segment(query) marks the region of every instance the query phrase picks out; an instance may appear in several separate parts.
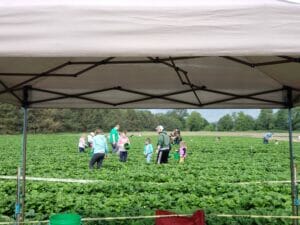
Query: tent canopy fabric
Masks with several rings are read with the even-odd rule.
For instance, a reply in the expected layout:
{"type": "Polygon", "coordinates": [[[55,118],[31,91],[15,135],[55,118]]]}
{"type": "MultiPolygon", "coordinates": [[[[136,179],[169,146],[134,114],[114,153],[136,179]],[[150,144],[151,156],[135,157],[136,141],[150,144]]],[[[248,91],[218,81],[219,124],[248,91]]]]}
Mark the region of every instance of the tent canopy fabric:
{"type": "Polygon", "coordinates": [[[300,105],[300,5],[283,0],[261,0],[245,1],[223,0],[214,1],[194,0],[163,0],[157,1],[119,0],[77,0],[73,1],[65,0],[42,1],[38,0],[23,1],[19,0],[11,1],[2,0],[0,4],[0,101],[20,105],[26,104],[30,107],[45,108],[220,108],[280,108],[300,105]]]}

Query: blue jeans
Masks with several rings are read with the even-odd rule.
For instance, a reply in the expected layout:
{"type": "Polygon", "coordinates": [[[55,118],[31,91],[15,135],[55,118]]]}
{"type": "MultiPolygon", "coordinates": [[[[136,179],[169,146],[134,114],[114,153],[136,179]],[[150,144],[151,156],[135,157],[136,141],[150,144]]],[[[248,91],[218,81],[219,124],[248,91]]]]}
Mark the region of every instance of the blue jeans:
{"type": "Polygon", "coordinates": [[[118,147],[117,144],[115,144],[111,143],[112,147],[112,153],[116,153],[118,151],[118,147]]]}
{"type": "Polygon", "coordinates": [[[150,163],[151,162],[152,154],[148,154],[147,153],[146,158],[147,163],[150,163]]]}
{"type": "Polygon", "coordinates": [[[127,160],[128,152],[126,151],[122,151],[118,152],[120,153],[120,161],[122,162],[126,162],[127,160]]]}
{"type": "Polygon", "coordinates": [[[89,166],[90,169],[93,169],[95,163],[97,163],[97,168],[100,169],[102,165],[102,163],[105,157],[105,153],[96,153],[96,155],[95,153],[90,161],[89,166]]]}

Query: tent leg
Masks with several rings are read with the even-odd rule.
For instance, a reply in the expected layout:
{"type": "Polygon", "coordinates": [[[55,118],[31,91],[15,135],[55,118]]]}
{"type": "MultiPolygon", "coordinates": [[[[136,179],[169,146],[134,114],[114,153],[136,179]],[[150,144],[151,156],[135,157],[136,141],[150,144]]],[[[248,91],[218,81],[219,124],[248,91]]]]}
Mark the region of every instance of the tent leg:
{"type": "MultiPolygon", "coordinates": [[[[292,215],[294,216],[298,216],[298,206],[299,204],[297,187],[296,172],[295,157],[293,147],[293,139],[292,134],[293,130],[292,125],[292,109],[290,108],[288,108],[288,116],[289,136],[289,144],[290,162],[291,182],[291,188],[292,208],[292,215]]],[[[293,225],[298,225],[298,219],[294,219],[293,221],[293,225]]]]}
{"type": "Polygon", "coordinates": [[[21,210],[22,208],[21,217],[21,221],[23,222],[25,218],[25,201],[26,183],[26,162],[27,144],[27,137],[28,119],[28,109],[25,105],[25,107],[23,107],[24,118],[23,119],[23,126],[22,145],[22,172],[21,170],[22,176],[22,182],[21,199],[22,199],[21,204],[21,210]]]}
{"type": "Polygon", "coordinates": [[[20,223],[20,200],[21,196],[20,194],[21,192],[20,187],[21,189],[20,185],[21,169],[22,168],[18,167],[17,172],[17,189],[16,193],[17,197],[16,197],[15,214],[16,224],[19,225],[20,223]]]}

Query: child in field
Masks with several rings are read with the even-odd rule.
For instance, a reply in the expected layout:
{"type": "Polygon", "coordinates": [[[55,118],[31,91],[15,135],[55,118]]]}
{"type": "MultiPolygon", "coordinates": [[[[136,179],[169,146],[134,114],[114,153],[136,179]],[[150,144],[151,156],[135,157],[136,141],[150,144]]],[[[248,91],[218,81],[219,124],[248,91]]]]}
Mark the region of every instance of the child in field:
{"type": "Polygon", "coordinates": [[[92,147],[93,137],[95,136],[94,132],[91,132],[87,137],[88,141],[88,145],[91,149],[92,147]]]}
{"type": "Polygon", "coordinates": [[[128,153],[128,147],[130,143],[129,138],[127,136],[127,131],[123,131],[121,134],[117,143],[118,150],[119,152],[120,160],[121,162],[125,162],[127,161],[128,153]]]}
{"type": "Polygon", "coordinates": [[[147,138],[145,142],[144,150],[144,154],[146,158],[146,162],[149,163],[151,162],[151,160],[153,152],[153,147],[151,143],[151,139],[149,138],[147,138]]]}
{"type": "Polygon", "coordinates": [[[187,150],[186,143],[183,141],[181,141],[180,144],[179,155],[180,153],[180,161],[178,162],[182,163],[184,162],[187,155],[187,150]]]}
{"type": "Polygon", "coordinates": [[[86,142],[85,138],[87,137],[83,134],[80,138],[79,141],[78,148],[80,153],[83,152],[85,152],[86,142]]]}

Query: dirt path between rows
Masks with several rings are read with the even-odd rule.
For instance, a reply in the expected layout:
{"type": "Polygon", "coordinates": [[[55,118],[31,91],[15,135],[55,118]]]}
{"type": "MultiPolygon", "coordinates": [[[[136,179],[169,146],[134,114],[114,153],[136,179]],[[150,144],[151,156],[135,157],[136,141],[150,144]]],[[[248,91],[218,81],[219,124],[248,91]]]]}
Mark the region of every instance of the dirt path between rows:
{"type": "MultiPolygon", "coordinates": [[[[210,131],[202,131],[196,132],[182,131],[182,136],[206,136],[223,137],[227,137],[225,136],[232,137],[244,137],[261,138],[262,140],[264,133],[262,132],[256,132],[252,131],[246,132],[230,132],[210,131]]],[[[289,141],[288,132],[285,133],[281,132],[277,133],[276,132],[272,133],[274,134],[272,139],[274,140],[283,141],[289,141]]],[[[148,136],[152,135],[152,136],[156,133],[152,132],[142,132],[140,133],[136,132],[132,132],[134,133],[129,133],[138,136],[148,136]]],[[[299,132],[295,132],[294,134],[293,132],[293,142],[300,142],[300,134],[299,132]]]]}

